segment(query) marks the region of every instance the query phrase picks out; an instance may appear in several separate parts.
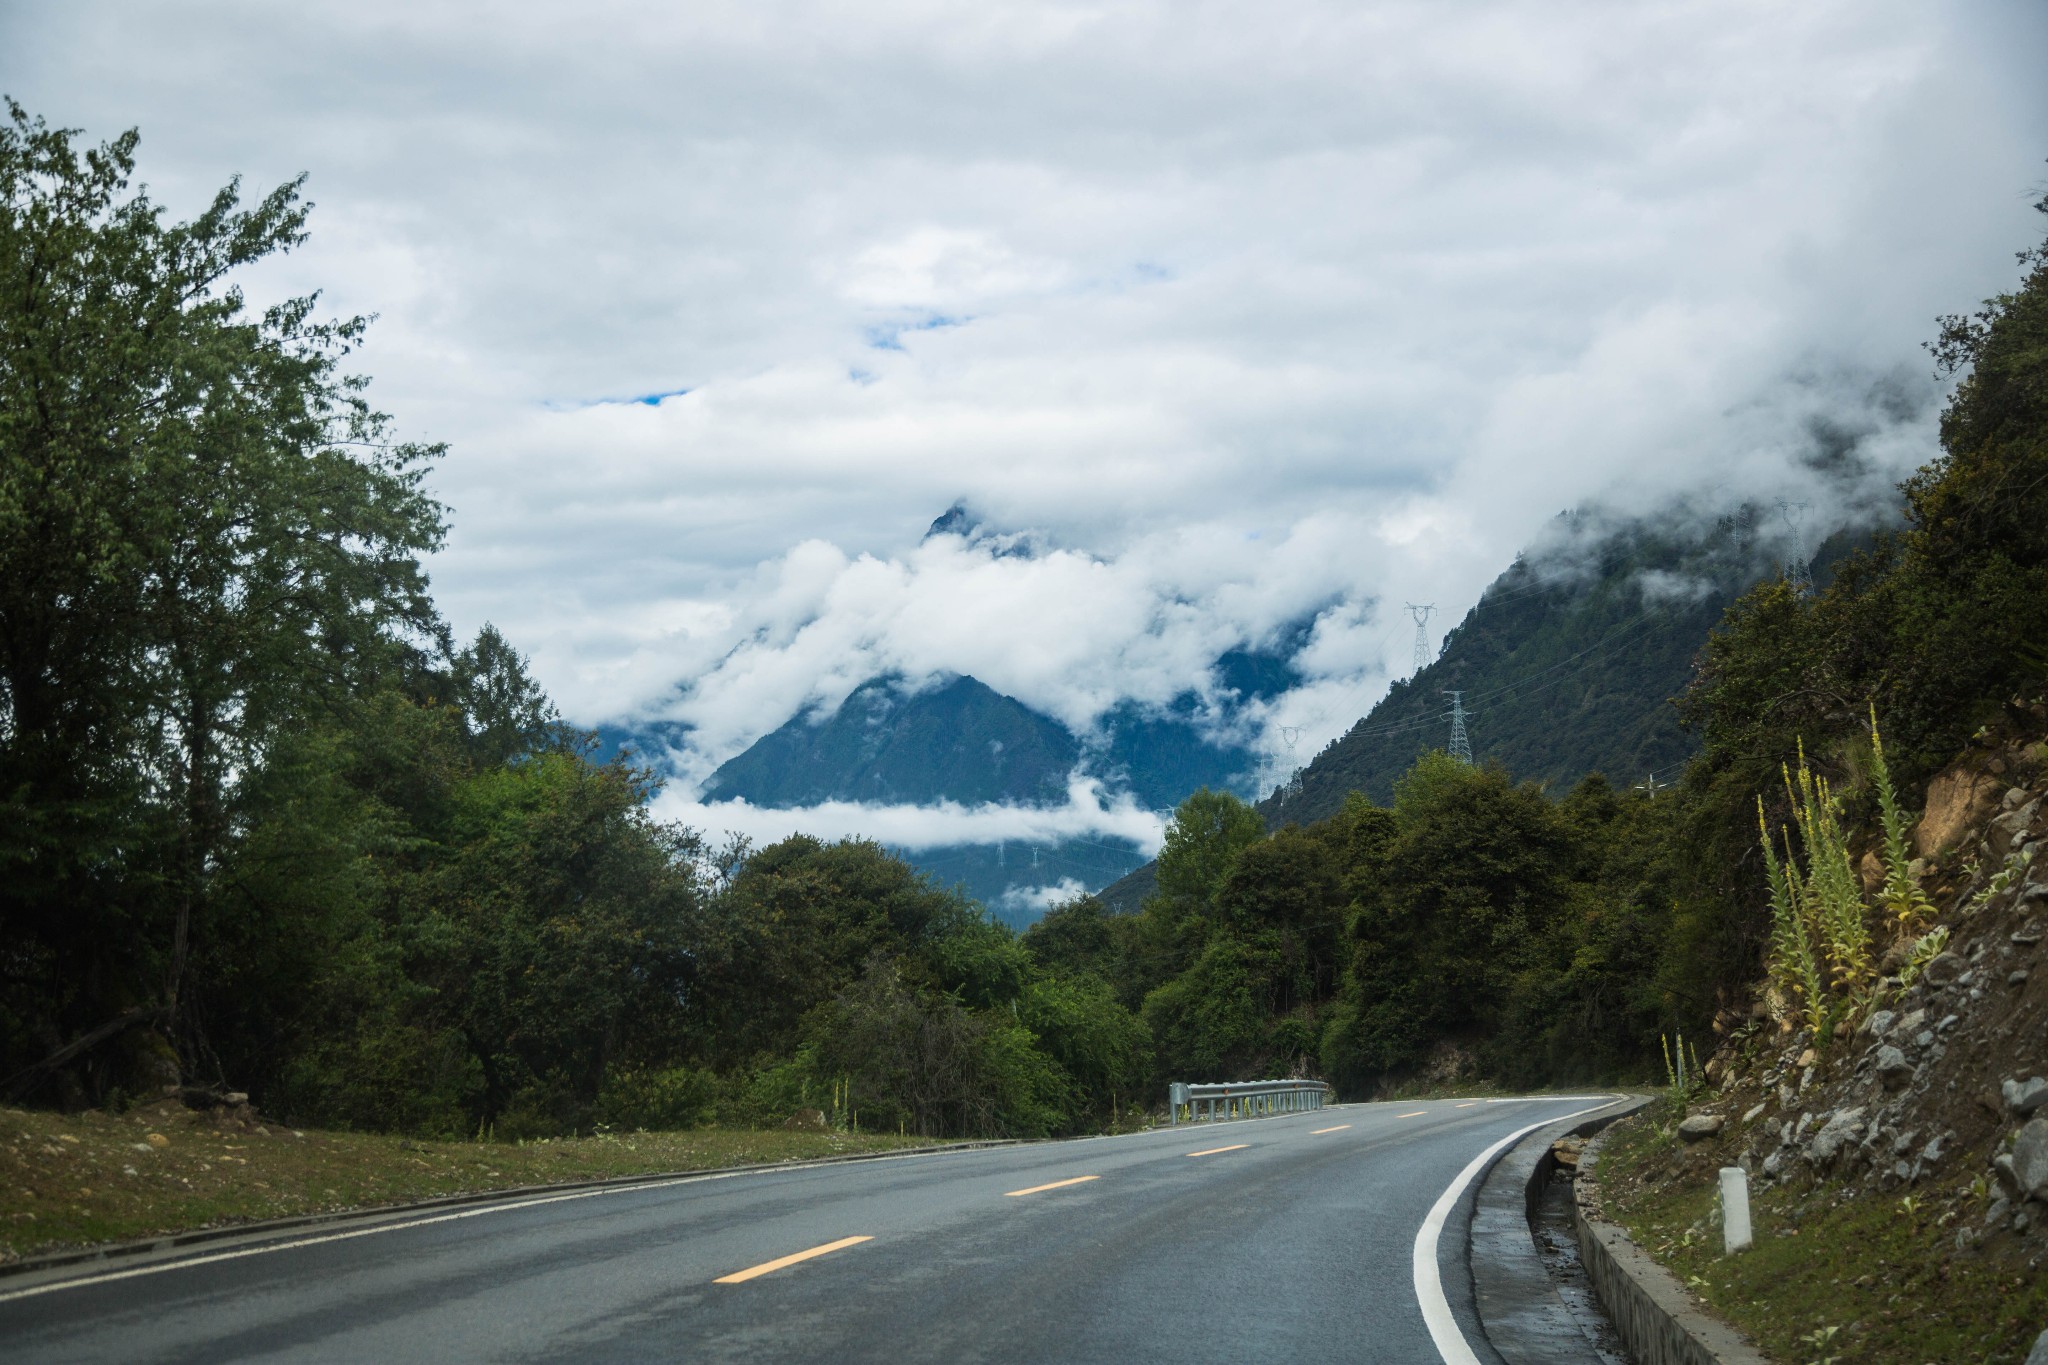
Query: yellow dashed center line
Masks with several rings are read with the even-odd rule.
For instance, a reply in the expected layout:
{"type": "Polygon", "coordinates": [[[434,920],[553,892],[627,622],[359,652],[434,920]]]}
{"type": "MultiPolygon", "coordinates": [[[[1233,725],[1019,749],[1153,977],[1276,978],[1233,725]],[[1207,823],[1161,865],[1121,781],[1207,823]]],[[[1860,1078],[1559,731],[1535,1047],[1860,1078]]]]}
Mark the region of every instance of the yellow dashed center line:
{"type": "Polygon", "coordinates": [[[1085,1175],[1018,1190],[1006,1192],[1006,1197],[1018,1197],[1067,1187],[1100,1179],[1095,1175],[1085,1175]]]}
{"type": "Polygon", "coordinates": [[[745,1282],[801,1262],[872,1240],[871,1236],[862,1235],[845,1238],[759,1264],[719,1278],[713,1282],[721,1284],[736,1284],[745,1282]]]}
{"type": "Polygon", "coordinates": [[[1348,1124],[1344,1124],[1321,1129],[1312,1130],[1312,1135],[1316,1135],[1349,1129],[1352,1125],[1348,1124]]]}
{"type": "Polygon", "coordinates": [[[1402,1119],[1413,1117],[1421,1116],[1425,1115],[1428,1111],[1414,1111],[1412,1112],[1395,1116],[1402,1119]]]}
{"type": "Polygon", "coordinates": [[[1236,1144],[1227,1146],[1187,1153],[1187,1157],[1198,1157],[1245,1149],[1251,1144],[1236,1144]]]}
{"type": "Polygon", "coordinates": [[[1454,1105],[1455,1108],[1472,1107],[1478,1103],[1477,1101],[1471,1101],[1469,1102],[1465,1102],[1454,1105]]]}

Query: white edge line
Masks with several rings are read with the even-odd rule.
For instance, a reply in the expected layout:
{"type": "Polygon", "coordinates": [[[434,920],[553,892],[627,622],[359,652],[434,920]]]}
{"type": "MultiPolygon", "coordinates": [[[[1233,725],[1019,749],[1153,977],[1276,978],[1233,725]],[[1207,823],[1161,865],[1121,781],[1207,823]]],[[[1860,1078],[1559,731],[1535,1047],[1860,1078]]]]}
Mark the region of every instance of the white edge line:
{"type": "Polygon", "coordinates": [[[829,1159],[801,1161],[735,1170],[694,1172],[666,1179],[648,1180],[527,1198],[508,1193],[504,1199],[449,1213],[377,1224],[372,1226],[201,1255],[186,1256],[122,1270],[83,1274],[21,1289],[0,1291],[0,1303],[218,1262],[266,1254],[572,1200],[663,1189],[685,1184],[817,1169],[844,1164],[869,1164],[929,1156],[962,1154],[994,1148],[969,1146],[954,1150],[865,1154],[856,1162],[829,1159]]]}
{"type": "Polygon", "coordinates": [[[1599,1105],[1532,1123],[1507,1135],[1473,1158],[1438,1198],[1420,1228],[1413,1247],[1413,1276],[1417,1298],[1431,1338],[1446,1365],[1482,1365],[1458,1325],[1443,1290],[1438,1264],[1438,1246],[1442,1228],[1466,1187],[1496,1154],[1535,1130],[1613,1106],[1624,1098],[1617,1096],[1599,1105]]]}
{"type": "MultiPolygon", "coordinates": [[[[588,1190],[521,1200],[511,1200],[453,1212],[308,1237],[171,1260],[162,1263],[78,1277],[0,1293],[0,1304],[68,1289],[114,1282],[214,1263],[319,1245],[537,1206],[636,1190],[657,1189],[686,1182],[681,1179],[616,1188],[588,1190]]],[[[687,1177],[691,1181],[748,1173],[734,1172],[687,1177]]]]}
{"type": "MultiPolygon", "coordinates": [[[[638,1182],[529,1198],[509,1197],[503,1200],[446,1213],[381,1223],[377,1225],[206,1254],[175,1258],[153,1264],[95,1274],[82,1275],[19,1289],[0,1291],[0,1304],[70,1289],[110,1283],[187,1268],[500,1213],[601,1196],[636,1193],[694,1183],[821,1168],[826,1165],[852,1163],[810,1162],[764,1168],[693,1173],[669,1179],[638,1182]]],[[[875,1161],[945,1153],[877,1154],[875,1161]]]]}

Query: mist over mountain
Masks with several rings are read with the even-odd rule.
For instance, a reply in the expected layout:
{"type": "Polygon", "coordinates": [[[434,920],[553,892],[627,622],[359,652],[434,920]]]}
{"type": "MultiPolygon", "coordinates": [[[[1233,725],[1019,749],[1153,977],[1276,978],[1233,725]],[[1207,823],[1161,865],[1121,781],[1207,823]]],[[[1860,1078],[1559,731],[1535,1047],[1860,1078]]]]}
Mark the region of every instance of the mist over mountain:
{"type": "MultiPolygon", "coordinates": [[[[1558,795],[1589,773],[1601,773],[1616,785],[1669,783],[1693,753],[1697,741],[1682,728],[1675,700],[1690,681],[1698,652],[1726,609],[1758,580],[1787,570],[1787,559],[1803,562],[1816,583],[1826,583],[1835,564],[1869,540],[1868,527],[1835,528],[1813,551],[1798,535],[1795,508],[1746,506],[1703,525],[1674,517],[1614,520],[1594,510],[1561,514],[1545,538],[1516,558],[1442,641],[1432,662],[1395,684],[1368,714],[1257,804],[1270,827],[1308,823],[1334,815],[1354,790],[1383,805],[1392,800],[1395,784],[1424,752],[1448,748],[1452,729],[1451,692],[1458,692],[1474,762],[1502,764],[1517,780],[1534,780],[1558,795]]],[[[1133,909],[1152,889],[1149,863],[1100,893],[1118,909],[1133,909]]]]}
{"type": "MultiPolygon", "coordinates": [[[[800,812],[830,802],[918,806],[1058,807],[1070,801],[1077,781],[1106,801],[1127,800],[1163,814],[1202,786],[1253,796],[1264,768],[1245,710],[1271,701],[1301,681],[1292,657],[1307,641],[1314,622],[1307,619],[1288,628],[1270,649],[1230,649],[1216,659],[1204,691],[1187,690],[1162,707],[1125,699],[1108,710],[1094,727],[1079,733],[968,676],[915,682],[895,674],[862,683],[835,709],[798,714],[717,769],[703,786],[708,802],[742,802],[765,811],[800,812]]],[[[960,884],[1006,919],[1028,923],[1052,900],[1096,889],[1144,863],[1150,851],[1136,840],[1094,834],[1063,838],[962,842],[895,850],[945,885],[960,884]]],[[[958,506],[934,523],[933,533],[973,536],[980,530],[958,506]]]]}
{"type": "Polygon", "coordinates": [[[1274,793],[1261,805],[1271,822],[1307,822],[1333,813],[1354,789],[1383,804],[1392,799],[1394,784],[1424,751],[1447,748],[1451,731],[1451,692],[1459,693],[1473,759],[1502,763],[1519,779],[1535,779],[1558,793],[1588,772],[1600,771],[1619,783],[1669,778],[1694,751],[1672,701],[1690,680],[1695,655],[1728,605],[1777,565],[1747,530],[1754,517],[1725,520],[1701,540],[1679,538],[1646,524],[1604,525],[1597,516],[1566,514],[1540,557],[1520,556],[1444,638],[1436,659],[1412,676],[1394,683],[1378,706],[1303,768],[1297,784],[1274,793]]]}

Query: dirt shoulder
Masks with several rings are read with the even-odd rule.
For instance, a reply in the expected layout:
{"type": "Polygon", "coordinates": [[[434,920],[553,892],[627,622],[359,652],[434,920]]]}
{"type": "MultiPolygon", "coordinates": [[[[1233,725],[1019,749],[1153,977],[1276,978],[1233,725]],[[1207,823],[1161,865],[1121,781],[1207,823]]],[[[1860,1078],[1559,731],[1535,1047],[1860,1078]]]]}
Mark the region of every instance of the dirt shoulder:
{"type": "Polygon", "coordinates": [[[638,1133],[522,1143],[416,1141],[391,1136],[287,1129],[240,1111],[196,1111],[167,1100],[118,1116],[0,1109],[0,1268],[43,1253],[285,1217],[395,1205],[423,1199],[547,1184],[889,1151],[931,1144],[923,1138],[824,1132],[701,1130],[672,1133],[638,1133]]]}

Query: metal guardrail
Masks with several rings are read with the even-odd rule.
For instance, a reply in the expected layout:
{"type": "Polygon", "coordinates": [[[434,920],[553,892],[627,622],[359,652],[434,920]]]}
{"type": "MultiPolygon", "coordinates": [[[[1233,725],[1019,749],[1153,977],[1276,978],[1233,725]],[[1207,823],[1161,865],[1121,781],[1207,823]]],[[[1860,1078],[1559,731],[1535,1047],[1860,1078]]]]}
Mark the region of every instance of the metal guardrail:
{"type": "Polygon", "coordinates": [[[1295,1078],[1234,1083],[1196,1083],[1176,1082],[1169,1085],[1170,1124],[1176,1126],[1183,1121],[1207,1122],[1318,1110],[1326,1105],[1331,1088],[1324,1082],[1295,1078]]]}

